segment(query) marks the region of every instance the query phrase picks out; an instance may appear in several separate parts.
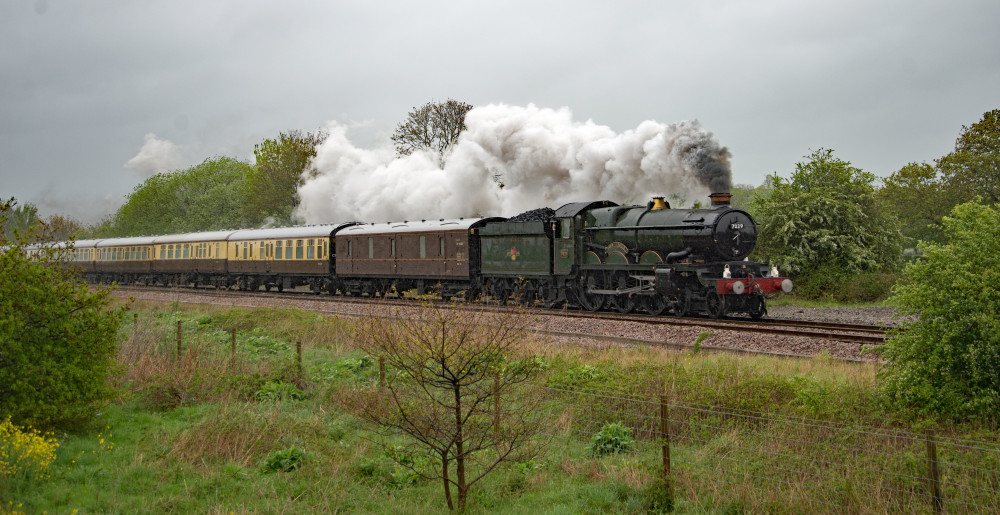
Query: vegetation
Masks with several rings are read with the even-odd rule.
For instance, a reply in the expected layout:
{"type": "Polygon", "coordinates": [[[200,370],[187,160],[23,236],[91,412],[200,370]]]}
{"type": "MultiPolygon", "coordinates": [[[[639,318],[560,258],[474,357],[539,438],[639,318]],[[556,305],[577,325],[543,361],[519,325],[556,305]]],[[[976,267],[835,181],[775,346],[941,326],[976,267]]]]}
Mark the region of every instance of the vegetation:
{"type": "MultiPolygon", "coordinates": [[[[135,323],[122,328],[120,399],[105,408],[93,422],[53,436],[60,442],[47,479],[12,477],[0,482],[0,506],[23,512],[126,512],[130,511],[438,513],[448,511],[439,483],[413,472],[433,465],[409,447],[409,438],[378,432],[350,396],[378,386],[378,361],[355,345],[355,320],[291,310],[137,305],[135,323]],[[295,384],[302,396],[257,396],[257,392],[275,390],[267,384],[295,384]],[[176,357],[176,322],[181,321],[184,338],[181,360],[176,357]],[[295,344],[303,342],[302,374],[297,373],[295,344]],[[231,331],[238,331],[234,359],[231,331]]],[[[996,442],[996,427],[980,421],[951,426],[911,417],[883,403],[876,385],[876,365],[845,363],[822,356],[811,359],[785,359],[668,351],[654,348],[599,348],[557,344],[526,337],[521,351],[540,372],[532,387],[549,393],[535,411],[549,423],[541,429],[550,444],[535,458],[498,467],[468,494],[467,513],[506,512],[631,513],[662,509],[671,504],[680,512],[787,512],[899,511],[890,498],[867,498],[874,471],[898,464],[917,480],[895,488],[919,488],[926,464],[921,456],[923,447],[876,447],[856,455],[838,449],[860,445],[836,430],[816,447],[824,454],[808,458],[788,442],[802,442],[806,435],[789,433],[781,423],[762,420],[763,411],[775,420],[831,421],[874,429],[881,435],[895,428],[913,429],[929,422],[940,435],[996,442]],[[632,416],[625,399],[632,395],[661,395],[667,391],[674,403],[759,412],[756,418],[742,422],[720,418],[694,420],[707,428],[699,434],[679,432],[671,450],[675,468],[673,498],[665,497],[658,442],[634,430],[644,417],[632,416]],[[769,474],[800,467],[803,459],[818,459],[834,472],[830,480],[812,480],[819,468],[795,478],[790,492],[783,481],[758,481],[742,473],[769,474]],[[624,430],[604,431],[624,452],[592,453],[593,437],[617,421],[624,430]],[[576,397],[571,392],[593,392],[590,397],[576,397]],[[851,467],[832,468],[840,460],[851,467]]],[[[994,470],[998,463],[963,460],[946,471],[994,470]]],[[[401,371],[388,366],[389,383],[401,381],[401,371]]],[[[948,484],[960,488],[965,480],[952,474],[948,484]]],[[[960,497],[962,502],[990,503],[982,498],[960,497]]],[[[687,427],[676,408],[677,429],[687,427]]],[[[919,510],[923,499],[915,498],[910,508],[919,510]]]]}
{"type": "Polygon", "coordinates": [[[921,246],[923,258],[908,265],[905,271],[908,280],[897,284],[890,301],[904,313],[918,316],[896,334],[882,354],[888,361],[881,374],[881,386],[896,404],[920,413],[949,417],[997,420],[1000,409],[1000,320],[995,316],[1000,310],[1000,285],[996,280],[1000,273],[996,258],[1000,253],[1000,211],[976,202],[958,205],[942,222],[949,241],[944,244],[928,243],[921,246]]]}
{"type": "Polygon", "coordinates": [[[816,294],[835,291],[859,275],[893,271],[901,260],[901,237],[896,219],[877,201],[875,177],[834,156],[832,150],[820,149],[807,156],[808,160],[796,164],[796,169],[788,181],[774,174],[770,195],[755,197],[751,207],[761,224],[756,257],[777,265],[780,271],[800,277],[798,288],[814,289],[816,294]]]}
{"type": "Polygon", "coordinates": [[[297,190],[309,172],[308,167],[312,159],[316,154],[316,148],[327,136],[325,132],[305,133],[294,130],[287,132],[282,132],[277,139],[266,139],[254,147],[255,164],[250,171],[243,186],[229,189],[240,194],[244,220],[251,226],[259,226],[265,224],[280,226],[294,224],[293,213],[299,202],[297,190]]]}
{"type": "MultiPolygon", "coordinates": [[[[31,258],[26,253],[26,247],[48,240],[44,226],[36,226],[26,233],[0,239],[0,417],[10,417],[15,424],[42,427],[68,424],[87,419],[114,394],[107,382],[115,367],[116,335],[126,308],[110,306],[110,291],[100,289],[93,291],[65,266],[68,247],[40,245],[31,258]]],[[[4,221],[14,205],[12,200],[0,204],[0,222],[4,221]]]]}
{"type": "Polygon", "coordinates": [[[413,318],[367,316],[360,325],[358,335],[362,349],[369,354],[383,356],[398,378],[387,382],[386,391],[374,390],[365,399],[363,412],[371,422],[393,433],[405,434],[414,443],[391,455],[397,462],[422,478],[441,480],[448,509],[464,510],[471,488],[501,464],[530,461],[542,451],[534,438],[540,427],[536,412],[539,397],[521,386],[540,372],[534,360],[518,360],[516,354],[526,335],[523,318],[509,313],[498,315],[484,311],[458,312],[452,309],[429,306],[413,318]],[[457,490],[457,503],[453,502],[452,487],[457,490]]]}
{"type": "Polygon", "coordinates": [[[124,204],[96,233],[100,237],[153,235],[237,228],[243,225],[243,207],[245,202],[240,193],[240,186],[246,183],[251,171],[250,164],[230,158],[222,157],[207,160],[189,169],[172,173],[162,173],[155,175],[136,187],[124,204]]]}
{"type": "Polygon", "coordinates": [[[406,120],[398,125],[391,137],[396,146],[397,153],[401,156],[409,155],[416,151],[426,151],[435,155],[443,167],[447,152],[452,145],[456,143],[461,132],[465,130],[465,116],[474,107],[470,104],[450,99],[441,103],[429,102],[420,107],[414,107],[408,114],[406,120]]]}

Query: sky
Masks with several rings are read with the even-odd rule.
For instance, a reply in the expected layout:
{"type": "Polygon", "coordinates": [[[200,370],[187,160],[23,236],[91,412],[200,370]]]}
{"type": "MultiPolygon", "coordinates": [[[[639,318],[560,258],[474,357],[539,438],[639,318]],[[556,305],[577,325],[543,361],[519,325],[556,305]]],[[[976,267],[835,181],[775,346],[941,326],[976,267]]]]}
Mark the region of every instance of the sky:
{"type": "Polygon", "coordinates": [[[416,105],[453,98],[478,106],[498,105],[570,112],[573,120],[627,133],[650,121],[666,124],[695,121],[729,151],[733,183],[759,185],[772,172],[787,177],[810,151],[821,148],[883,178],[910,162],[930,162],[950,151],[962,127],[979,121],[984,112],[1000,107],[1000,3],[995,0],[907,1],[848,0],[588,1],[282,1],[5,0],[0,7],[0,196],[36,204],[41,215],[68,214],[89,224],[114,211],[137,185],[154,173],[182,169],[218,155],[252,160],[254,145],[283,131],[344,127],[351,144],[359,148],[383,148],[393,130],[416,105]]]}

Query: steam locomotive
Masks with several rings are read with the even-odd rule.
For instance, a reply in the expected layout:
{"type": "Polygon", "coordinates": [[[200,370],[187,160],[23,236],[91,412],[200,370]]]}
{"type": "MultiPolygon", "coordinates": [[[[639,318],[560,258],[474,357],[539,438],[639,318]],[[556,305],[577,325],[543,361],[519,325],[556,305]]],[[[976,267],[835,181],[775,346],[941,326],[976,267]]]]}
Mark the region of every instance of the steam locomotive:
{"type": "Polygon", "coordinates": [[[625,314],[638,309],[657,316],[669,311],[678,316],[703,313],[714,318],[742,312],[756,319],[766,314],[766,295],[792,291],[792,282],[764,264],[747,260],[756,243],[756,223],[748,213],[731,207],[729,193],[711,194],[711,206],[701,209],[673,209],[659,196],[643,206],[621,206],[609,201],[572,203],[527,219],[482,218],[388,223],[347,223],[268,229],[206,232],[164,236],[77,241],[70,250],[71,262],[91,281],[130,284],[209,286],[247,290],[309,287],[312,291],[375,297],[413,289],[419,294],[436,293],[446,300],[454,297],[553,307],[572,305],[593,311],[612,309],[625,314]]]}

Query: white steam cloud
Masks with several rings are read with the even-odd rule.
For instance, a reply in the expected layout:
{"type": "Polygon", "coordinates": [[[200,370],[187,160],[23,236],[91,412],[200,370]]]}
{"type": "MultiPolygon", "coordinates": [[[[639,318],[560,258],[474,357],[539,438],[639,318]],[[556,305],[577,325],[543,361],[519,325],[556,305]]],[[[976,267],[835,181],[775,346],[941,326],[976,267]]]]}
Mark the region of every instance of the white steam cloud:
{"type": "Polygon", "coordinates": [[[147,133],[145,137],[144,143],[138,154],[127,161],[123,167],[131,170],[143,179],[149,178],[158,173],[179,168],[182,163],[182,157],[180,147],[168,140],[161,139],[152,133],[147,133]]]}
{"type": "Polygon", "coordinates": [[[555,109],[492,105],[471,109],[466,118],[466,128],[441,169],[434,155],[419,153],[399,158],[389,145],[371,150],[357,148],[348,140],[345,126],[331,122],[328,137],[318,148],[313,164],[316,173],[307,176],[298,191],[301,200],[297,214],[308,223],[326,223],[352,220],[382,222],[386,221],[483,216],[509,216],[540,207],[556,208],[568,202],[602,200],[643,202],[653,195],[677,196],[696,201],[713,192],[730,190],[729,152],[695,121],[668,125],[646,120],[635,129],[619,134],[592,121],[576,122],[567,108],[555,109]]]}

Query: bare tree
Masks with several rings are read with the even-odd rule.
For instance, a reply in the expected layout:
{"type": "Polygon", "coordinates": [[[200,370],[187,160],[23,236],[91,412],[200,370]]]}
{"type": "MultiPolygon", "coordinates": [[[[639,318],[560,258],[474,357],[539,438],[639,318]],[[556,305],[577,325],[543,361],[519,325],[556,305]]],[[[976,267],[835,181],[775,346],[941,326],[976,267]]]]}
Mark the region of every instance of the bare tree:
{"type": "Polygon", "coordinates": [[[430,102],[420,107],[414,107],[408,115],[406,120],[398,125],[391,137],[400,156],[409,155],[418,150],[428,150],[436,153],[443,166],[446,152],[458,139],[461,132],[465,130],[465,116],[474,107],[470,104],[450,99],[440,103],[430,102]]]}
{"type": "Polygon", "coordinates": [[[521,315],[442,307],[426,307],[414,316],[390,318],[367,316],[360,321],[358,333],[359,343],[370,354],[384,357],[391,376],[383,390],[369,391],[362,404],[363,415],[388,433],[405,435],[413,439],[406,452],[424,455],[427,463],[437,463],[436,470],[420,468],[413,459],[396,459],[400,463],[426,479],[441,479],[449,509],[455,509],[451,487],[457,488],[457,510],[464,510],[470,487],[503,463],[530,461],[541,452],[541,442],[535,438],[541,422],[540,397],[524,383],[540,372],[539,361],[532,358],[516,359],[525,338],[525,323],[521,315]]]}

